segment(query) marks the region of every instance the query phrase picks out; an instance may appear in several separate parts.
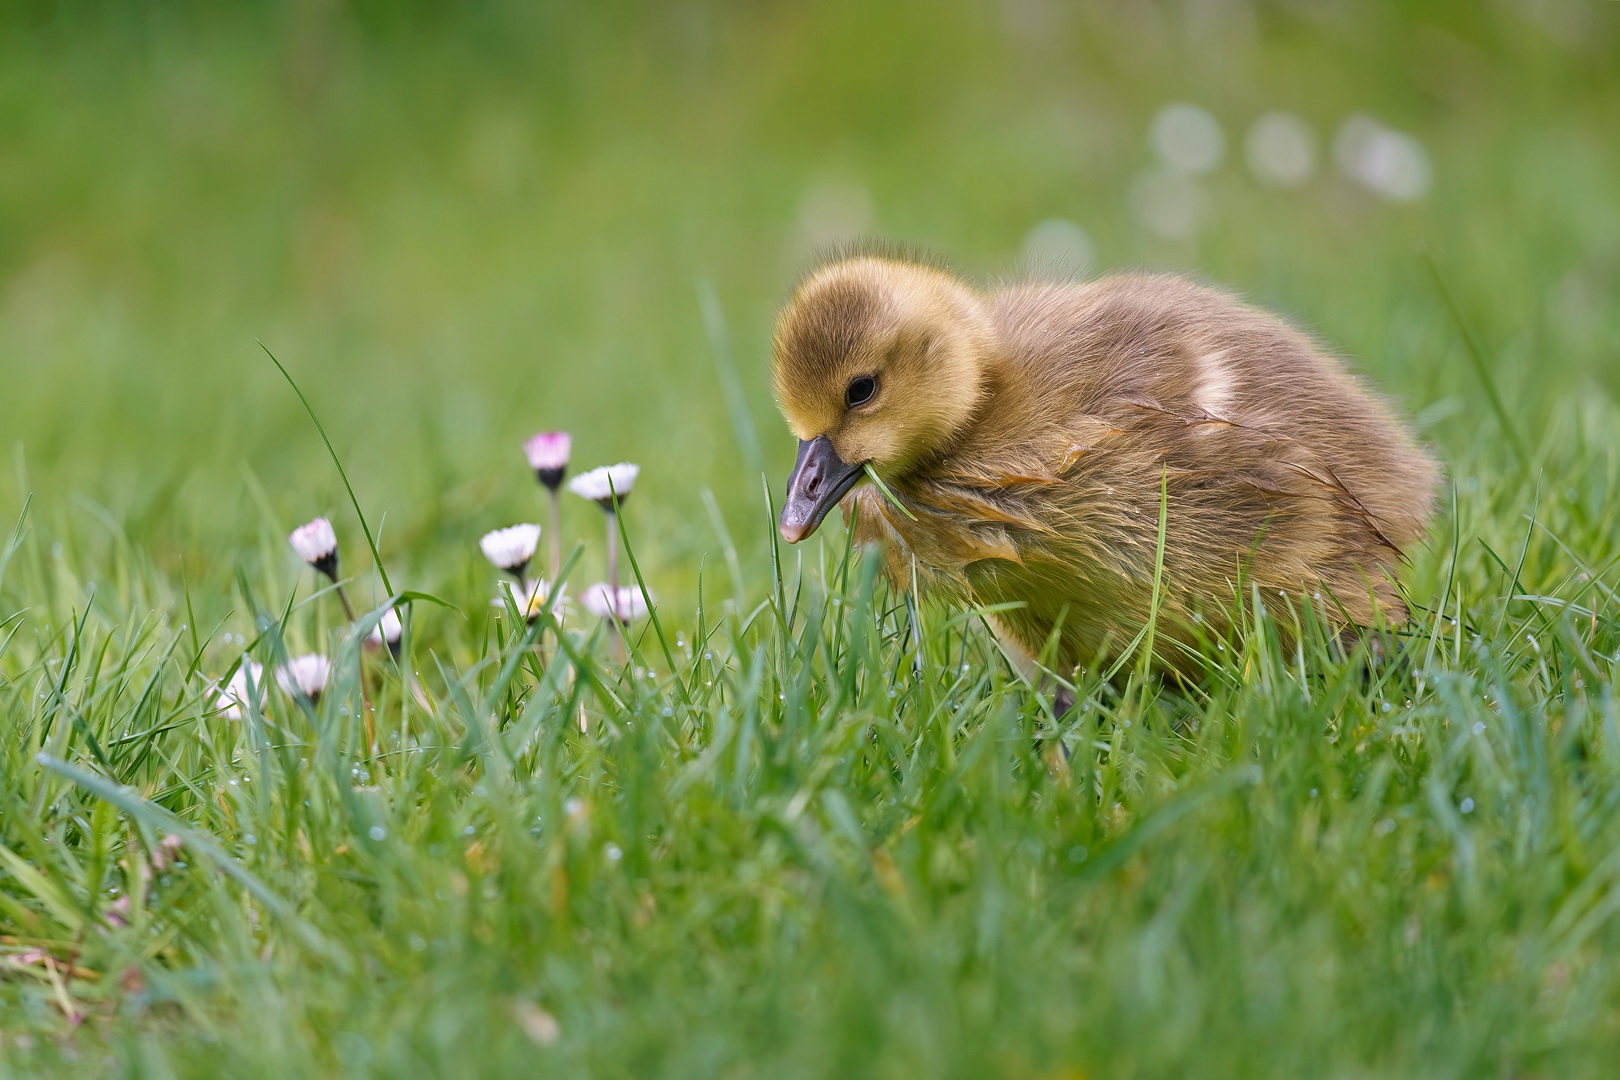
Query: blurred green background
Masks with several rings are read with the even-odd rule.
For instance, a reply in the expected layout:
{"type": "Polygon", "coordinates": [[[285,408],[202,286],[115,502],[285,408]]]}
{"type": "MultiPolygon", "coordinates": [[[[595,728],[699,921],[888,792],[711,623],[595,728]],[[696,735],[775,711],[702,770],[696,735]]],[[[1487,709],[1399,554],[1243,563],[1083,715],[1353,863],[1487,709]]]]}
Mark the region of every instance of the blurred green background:
{"type": "MultiPolygon", "coordinates": [[[[0,1080],[16,1074],[261,1075],[899,1076],[1148,1077],[1606,1077],[1620,1020],[1615,588],[1620,463],[1620,4],[1611,0],[790,3],[13,2],[0,4],[0,838],[0,1080]],[[1038,272],[1167,269],[1223,284],[1310,327],[1411,416],[1456,483],[1406,577],[1422,621],[1407,668],[1272,652],[1258,633],[1204,695],[1095,687],[1068,724],[1074,769],[1035,757],[1040,706],[973,626],[829,600],[809,574],[802,620],[771,609],[761,471],[779,491],[793,448],[769,397],[767,362],[773,310],[817,251],[859,235],[918,245],[985,283],[1038,272]],[[574,432],[577,467],[630,459],[645,469],[625,517],[675,642],[665,678],[577,664],[507,683],[522,647],[483,612],[495,574],[475,545],[485,530],[545,513],[519,444],[554,426],[574,432]],[[417,604],[400,688],[368,662],[389,752],[356,757],[360,663],[284,537],[293,524],[331,513],[361,600],[378,600],[341,482],[308,418],[256,341],[284,360],[327,424],[399,585],[441,594],[470,614],[417,604]],[[292,600],[287,650],[332,649],[346,671],[317,714],[270,702],[289,735],[269,768],[259,729],[213,714],[211,685],[292,600]],[[116,781],[218,841],[147,890],[135,819],[106,800],[116,781]],[[348,973],[315,958],[211,867],[251,867],[357,961],[348,973]],[[741,548],[740,613],[693,617],[696,585],[729,594],[716,514],[741,548]],[[556,688],[592,669],[626,696],[579,709],[556,688]],[[40,750],[92,765],[107,790],[40,766],[40,750]],[[12,550],[4,536],[31,496],[27,537],[12,550]]],[[[567,534],[587,544],[579,583],[601,574],[600,513],[571,498],[567,534]]],[[[836,528],[798,553],[840,552],[836,528]]]]}
{"type": "MultiPolygon", "coordinates": [[[[1376,3],[1197,0],[1175,3],[485,3],[302,0],[288,4],[8,4],[0,23],[0,435],[13,457],[0,488],[8,516],[33,492],[38,524],[94,546],[97,516],[136,537],[159,563],[224,574],[290,525],[323,511],[347,520],[339,483],[298,403],[254,341],[263,340],[295,373],[332,431],[369,514],[386,519],[384,549],[420,587],[484,587],[472,540],[484,530],[541,512],[517,447],[532,430],[564,426],[576,435],[576,467],[628,458],[646,467],[632,523],[660,588],[683,593],[715,541],[701,492],[712,490],[747,553],[764,542],[756,445],[777,487],[792,451],[770,398],[766,366],[773,309],[818,249],[858,234],[915,243],[984,281],[1059,262],[1190,271],[1275,307],[1319,333],[1417,417],[1427,438],[1466,475],[1499,452],[1500,436],[1421,254],[1440,267],[1527,436],[1580,427],[1580,401],[1608,399],[1620,383],[1619,4],[1576,0],[1376,3]],[[1315,167],[1294,187],[1263,183],[1247,159],[1254,121],[1278,109],[1302,119],[1315,167]],[[1223,136],[1218,164],[1174,171],[1154,148],[1154,120],[1171,103],[1192,104],[1223,136]],[[1383,166],[1403,197],[1382,197],[1354,159],[1355,131],[1403,132],[1383,166]],[[727,407],[729,370],[735,369],[750,419],[727,407]]],[[[596,541],[594,511],[570,507],[570,535],[596,541]]]]}

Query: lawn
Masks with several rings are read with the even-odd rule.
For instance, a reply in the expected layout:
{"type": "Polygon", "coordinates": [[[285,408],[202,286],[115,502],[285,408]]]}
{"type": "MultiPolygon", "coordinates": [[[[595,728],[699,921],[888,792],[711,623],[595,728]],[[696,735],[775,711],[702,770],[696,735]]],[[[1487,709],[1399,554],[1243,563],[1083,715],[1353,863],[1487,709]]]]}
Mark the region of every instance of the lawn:
{"type": "Polygon", "coordinates": [[[0,625],[0,1076],[1216,1077],[1609,1077],[1620,1051],[1620,304],[1620,6],[1610,3],[816,3],[139,5],[40,1],[0,11],[0,625]],[[1448,469],[1433,533],[1403,575],[1417,617],[1387,662],[1342,657],[1311,633],[1284,652],[1270,614],[1224,652],[1201,687],[1081,674],[1077,708],[1061,720],[1007,665],[979,617],[893,590],[836,525],[789,549],[770,524],[794,449],[770,399],[767,364],[773,310],[819,248],[855,233],[914,243],[985,282],[1044,268],[1176,270],[1231,288],[1309,328],[1400,407],[1448,469]],[[627,459],[643,467],[620,524],[655,611],[621,638],[576,599],[606,572],[603,513],[566,494],[560,529],[573,604],[562,630],[501,604],[479,537],[548,512],[521,443],[546,428],[572,432],[574,470],[627,459]],[[239,716],[214,691],[247,658],[272,669],[304,652],[330,656],[331,682],[314,703],[273,686],[239,716]],[[286,535],[318,514],[331,517],[359,629],[286,535]],[[1267,176],[1255,120],[1280,110],[1311,170],[1267,176]],[[392,598],[406,596],[401,657],[360,642],[392,598]]]}

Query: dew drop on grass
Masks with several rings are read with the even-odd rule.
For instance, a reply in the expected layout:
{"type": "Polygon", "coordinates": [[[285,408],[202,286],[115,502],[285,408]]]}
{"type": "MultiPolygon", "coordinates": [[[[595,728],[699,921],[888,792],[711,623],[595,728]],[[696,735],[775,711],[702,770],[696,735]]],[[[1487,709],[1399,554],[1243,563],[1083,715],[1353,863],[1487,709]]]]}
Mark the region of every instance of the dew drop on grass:
{"type": "Polygon", "coordinates": [[[623,850],[617,845],[609,842],[604,849],[604,854],[610,862],[617,862],[621,860],[623,856],[623,850]]]}
{"type": "Polygon", "coordinates": [[[463,829],[463,834],[467,836],[472,836],[475,832],[475,825],[469,824],[463,829]]]}
{"type": "Polygon", "coordinates": [[[381,826],[373,826],[368,830],[368,834],[371,840],[379,842],[387,838],[387,830],[381,826]]]}
{"type": "Polygon", "coordinates": [[[1085,846],[1077,845],[1070,848],[1067,854],[1069,861],[1076,864],[1084,863],[1090,854],[1085,846]]]}
{"type": "Polygon", "coordinates": [[[1484,733],[1486,729],[1486,724],[1482,721],[1476,721],[1472,726],[1472,732],[1476,735],[1480,735],[1484,733]]]}
{"type": "Polygon", "coordinates": [[[426,940],[419,935],[413,934],[408,937],[408,945],[413,951],[420,952],[425,951],[427,944],[426,940]]]}

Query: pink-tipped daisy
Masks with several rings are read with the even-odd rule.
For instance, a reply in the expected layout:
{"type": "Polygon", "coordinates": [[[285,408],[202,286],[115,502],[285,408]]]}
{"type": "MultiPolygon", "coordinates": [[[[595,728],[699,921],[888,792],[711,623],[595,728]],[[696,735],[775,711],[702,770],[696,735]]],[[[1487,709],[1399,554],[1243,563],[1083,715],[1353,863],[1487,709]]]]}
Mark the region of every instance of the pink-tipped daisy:
{"type": "Polygon", "coordinates": [[[325,689],[330,676],[331,664],[327,657],[317,654],[306,654],[289,659],[287,664],[276,672],[276,678],[282,689],[292,696],[306,698],[312,703],[317,701],[325,689]]]}
{"type": "Polygon", "coordinates": [[[519,524],[487,533],[480,539],[480,546],[484,555],[493,565],[521,581],[525,570],[538,545],[541,529],[538,524],[519,524]]]}
{"type": "Polygon", "coordinates": [[[524,449],[530,466],[539,481],[554,493],[562,483],[569,463],[571,448],[571,438],[568,432],[542,432],[533,436],[525,442],[524,449]]]}
{"type": "Polygon", "coordinates": [[[321,516],[297,528],[289,536],[290,544],[304,561],[335,582],[337,575],[339,559],[335,531],[329,519],[321,516]]]}
{"type": "MultiPolygon", "coordinates": [[[[130,896],[126,894],[118,897],[102,911],[102,916],[108,926],[114,929],[121,929],[129,926],[132,909],[132,902],[130,896]]],[[[153,869],[161,872],[163,868],[154,860],[153,869]]]]}
{"type": "Polygon", "coordinates": [[[165,872],[172,865],[178,861],[183,845],[183,839],[179,835],[170,833],[166,835],[151,851],[150,862],[152,869],[159,873],[165,872]]]}
{"type": "Polygon", "coordinates": [[[244,658],[226,685],[216,687],[212,701],[213,708],[221,715],[231,719],[243,719],[251,703],[257,702],[262,706],[264,681],[262,666],[254,661],[244,658]]]}
{"type": "Polygon", "coordinates": [[[391,655],[397,658],[400,652],[403,630],[402,623],[395,609],[391,607],[381,615],[377,624],[368,636],[367,641],[375,645],[386,646],[391,655]]]}
{"type": "Polygon", "coordinates": [[[613,465],[602,466],[576,476],[568,483],[569,490],[575,494],[597,503],[605,510],[611,512],[616,509],[616,503],[622,503],[632,489],[639,473],[639,466],[631,463],[621,463],[613,465]]]}
{"type": "Polygon", "coordinates": [[[625,625],[645,617],[648,612],[647,600],[639,588],[632,586],[625,586],[616,589],[606,582],[593,585],[586,589],[582,598],[584,606],[591,614],[604,618],[615,618],[625,625]]]}

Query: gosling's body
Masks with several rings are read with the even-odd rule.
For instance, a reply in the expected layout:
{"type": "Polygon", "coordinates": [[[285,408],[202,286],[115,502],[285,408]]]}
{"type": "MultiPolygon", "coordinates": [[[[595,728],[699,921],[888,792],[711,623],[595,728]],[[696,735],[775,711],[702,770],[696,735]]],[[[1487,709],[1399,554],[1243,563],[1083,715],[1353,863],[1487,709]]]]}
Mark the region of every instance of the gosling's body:
{"type": "Polygon", "coordinates": [[[1278,318],[1173,276],[1116,276],[1085,284],[1030,284],[980,294],[940,270],[863,257],[828,266],[807,280],[783,313],[777,336],[776,387],[799,437],[826,436],[843,461],[870,461],[914,520],[867,484],[851,489],[842,506],[858,540],[882,542],[891,576],[904,584],[913,577],[963,603],[1022,605],[994,616],[998,633],[1017,659],[1031,659],[1057,631],[1057,666],[1068,668],[1101,662],[1135,639],[1152,611],[1161,513],[1165,521],[1158,629],[1161,663],[1191,670],[1201,639],[1226,634],[1230,615],[1256,588],[1269,605],[1313,608],[1329,621],[1365,626],[1402,623],[1407,614],[1392,581],[1404,548],[1423,536],[1436,478],[1436,467],[1382,405],[1302,335],[1278,318]],[[849,409],[833,423],[805,401],[819,377],[837,383],[867,369],[894,400],[849,409]],[[906,396],[951,398],[907,406],[906,396]],[[873,428],[899,429],[886,445],[873,428]],[[927,430],[907,442],[907,426],[927,430]]]}

